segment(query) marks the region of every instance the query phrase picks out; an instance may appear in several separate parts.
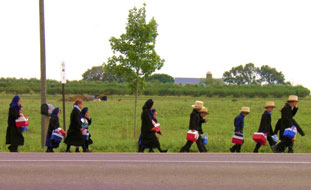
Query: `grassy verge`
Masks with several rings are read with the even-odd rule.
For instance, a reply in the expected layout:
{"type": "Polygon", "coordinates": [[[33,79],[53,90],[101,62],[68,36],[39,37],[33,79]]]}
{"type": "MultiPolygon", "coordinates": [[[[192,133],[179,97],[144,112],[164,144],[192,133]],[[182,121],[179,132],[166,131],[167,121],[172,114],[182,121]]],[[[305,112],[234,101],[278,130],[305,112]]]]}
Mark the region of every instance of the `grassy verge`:
{"type": "MultiPolygon", "coordinates": [[[[157,96],[151,97],[143,96],[139,97],[138,108],[138,123],[136,133],[136,138],[134,138],[133,122],[134,102],[132,96],[108,96],[108,102],[85,102],[85,106],[89,108],[93,121],[90,130],[94,144],[90,146],[93,152],[135,152],[137,149],[137,141],[140,131],[140,117],[141,107],[148,98],[153,98],[155,102],[155,107],[158,112],[158,120],[161,125],[163,136],[160,137],[160,142],[163,147],[169,149],[169,152],[177,152],[186,142],[185,138],[189,122],[189,116],[192,110],[191,106],[195,100],[202,100],[208,108],[210,113],[207,117],[211,120],[206,124],[203,124],[203,130],[209,134],[209,143],[207,146],[209,152],[228,152],[229,147],[232,146],[231,137],[233,130],[233,119],[239,112],[241,106],[251,106],[251,114],[245,118],[245,143],[242,148],[242,152],[252,152],[255,146],[255,142],[252,139],[253,132],[257,131],[265,102],[270,100],[275,101],[277,107],[273,113],[272,118],[273,127],[280,116],[279,110],[284,106],[286,98],[276,99],[253,98],[249,99],[216,98],[196,97],[163,97],[157,96]]],[[[25,145],[18,149],[22,152],[44,152],[40,145],[40,133],[41,129],[40,122],[40,95],[22,95],[24,111],[24,113],[30,115],[30,124],[28,131],[24,133],[25,141],[25,145]]],[[[299,110],[295,118],[304,130],[306,134],[306,137],[297,136],[294,148],[295,152],[304,153],[311,153],[310,122],[309,115],[311,112],[311,101],[309,97],[299,102],[299,110]]],[[[8,107],[13,95],[0,94],[0,140],[0,152],[6,152],[5,137],[7,125],[8,107]]],[[[48,96],[48,102],[58,107],[62,108],[62,102],[59,102],[60,96],[48,96]]],[[[68,130],[70,113],[72,108],[72,102],[66,102],[66,121],[68,130]]],[[[271,152],[270,148],[267,146],[261,148],[260,152],[271,152]]],[[[62,143],[61,147],[55,151],[64,151],[66,145],[62,143]]],[[[191,147],[191,151],[197,152],[196,144],[191,147]]],[[[61,127],[63,122],[61,116],[60,121],[61,127]]]]}

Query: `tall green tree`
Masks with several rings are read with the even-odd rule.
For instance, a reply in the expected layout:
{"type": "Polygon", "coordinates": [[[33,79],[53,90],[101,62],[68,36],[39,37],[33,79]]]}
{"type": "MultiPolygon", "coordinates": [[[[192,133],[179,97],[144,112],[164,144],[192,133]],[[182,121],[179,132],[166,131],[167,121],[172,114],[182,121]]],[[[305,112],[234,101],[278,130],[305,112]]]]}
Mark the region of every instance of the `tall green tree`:
{"type": "Polygon", "coordinates": [[[129,10],[128,20],[126,28],[126,32],[119,37],[120,38],[112,37],[110,40],[111,47],[114,54],[110,59],[109,57],[107,64],[105,68],[120,76],[123,76],[124,80],[128,82],[129,86],[135,94],[134,115],[134,138],[136,134],[137,114],[137,98],[139,93],[139,89],[143,89],[146,78],[150,76],[154,71],[159,69],[163,66],[164,62],[156,52],[155,50],[156,38],[158,36],[156,19],[152,18],[147,24],[146,19],[146,4],[144,4],[142,8],[138,9],[135,7],[129,10]]]}
{"type": "Polygon", "coordinates": [[[83,80],[87,80],[94,81],[102,80],[103,78],[104,71],[103,66],[95,66],[93,67],[82,74],[83,80]]]}
{"type": "Polygon", "coordinates": [[[117,76],[117,75],[113,73],[108,70],[106,71],[104,70],[105,66],[105,64],[100,66],[95,66],[83,73],[82,78],[83,76],[83,80],[96,81],[113,82],[123,82],[122,76],[117,76]]]}
{"type": "Polygon", "coordinates": [[[260,68],[256,67],[253,63],[249,63],[244,66],[240,65],[241,66],[233,67],[230,71],[226,71],[223,75],[223,78],[226,83],[233,84],[241,85],[244,84],[274,84],[283,85],[287,84],[289,85],[291,84],[285,82],[285,78],[282,72],[277,71],[275,68],[271,68],[270,66],[266,65],[261,66],[260,68]]]}
{"type": "Polygon", "coordinates": [[[174,83],[174,78],[171,76],[167,74],[153,74],[152,76],[147,78],[147,81],[150,82],[154,81],[162,83],[174,83]]]}
{"type": "Polygon", "coordinates": [[[271,67],[267,65],[263,65],[258,71],[259,74],[261,78],[261,83],[271,84],[275,84],[284,85],[285,83],[285,78],[282,72],[278,72],[275,68],[271,68],[271,67]]]}
{"type": "Polygon", "coordinates": [[[248,84],[248,85],[252,84],[256,84],[260,83],[258,72],[258,70],[253,63],[249,63],[244,66],[240,65],[241,66],[234,67],[229,71],[228,71],[223,74],[223,78],[226,83],[233,84],[241,85],[242,84],[248,84]]]}

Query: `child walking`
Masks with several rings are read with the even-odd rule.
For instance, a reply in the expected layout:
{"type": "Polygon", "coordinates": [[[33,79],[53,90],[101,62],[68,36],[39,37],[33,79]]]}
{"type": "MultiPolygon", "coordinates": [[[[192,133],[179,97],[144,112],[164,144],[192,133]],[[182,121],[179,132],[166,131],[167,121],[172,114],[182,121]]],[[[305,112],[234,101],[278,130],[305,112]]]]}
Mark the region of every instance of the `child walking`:
{"type": "MultiPolygon", "coordinates": [[[[239,115],[234,119],[234,128],[235,126],[234,134],[238,136],[243,137],[244,120],[246,116],[250,113],[250,108],[248,107],[242,107],[240,111],[241,111],[239,115]]],[[[241,149],[242,144],[235,144],[229,149],[232,153],[236,152],[238,153],[242,150],[241,149]]]]}
{"type": "MultiPolygon", "coordinates": [[[[260,125],[258,131],[259,132],[265,133],[267,137],[267,139],[272,150],[273,150],[273,146],[277,143],[272,139],[273,131],[271,123],[271,115],[274,108],[276,108],[274,102],[267,102],[265,108],[266,109],[262,115],[260,125]]],[[[254,150],[254,153],[258,153],[259,149],[261,146],[261,144],[259,143],[257,143],[254,150]]]]}

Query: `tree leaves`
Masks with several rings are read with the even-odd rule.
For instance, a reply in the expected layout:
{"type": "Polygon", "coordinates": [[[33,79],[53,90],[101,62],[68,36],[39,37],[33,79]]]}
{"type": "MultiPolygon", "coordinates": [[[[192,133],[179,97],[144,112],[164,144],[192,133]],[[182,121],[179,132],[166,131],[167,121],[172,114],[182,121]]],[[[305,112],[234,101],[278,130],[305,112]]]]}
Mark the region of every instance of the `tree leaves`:
{"type": "Polygon", "coordinates": [[[146,14],[145,3],[142,8],[138,9],[135,7],[129,11],[128,20],[126,27],[126,33],[122,34],[119,38],[113,37],[112,36],[110,40],[111,48],[115,55],[108,59],[108,63],[105,67],[109,70],[118,75],[123,77],[129,84],[133,91],[136,87],[131,84],[138,82],[141,89],[144,85],[145,78],[149,77],[155,70],[159,70],[163,66],[164,62],[156,52],[154,49],[157,35],[157,23],[153,17],[147,24],[146,19],[146,14]]]}
{"type": "Polygon", "coordinates": [[[285,84],[285,78],[282,72],[278,72],[275,68],[272,68],[267,65],[261,66],[263,67],[257,68],[253,63],[249,63],[244,66],[240,65],[241,66],[233,67],[230,71],[226,71],[223,75],[223,78],[226,83],[239,85],[246,84],[250,85],[253,84],[278,84],[282,85],[285,84]]]}

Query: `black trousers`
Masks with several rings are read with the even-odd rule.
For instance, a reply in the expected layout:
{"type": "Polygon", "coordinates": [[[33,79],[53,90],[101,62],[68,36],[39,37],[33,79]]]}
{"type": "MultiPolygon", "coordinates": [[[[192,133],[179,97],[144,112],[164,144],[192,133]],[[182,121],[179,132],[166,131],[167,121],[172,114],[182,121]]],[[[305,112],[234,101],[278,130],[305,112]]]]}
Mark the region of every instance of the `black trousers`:
{"type": "MultiPolygon", "coordinates": [[[[201,134],[196,142],[199,152],[207,152],[207,150],[205,146],[204,147],[203,139],[201,138],[201,134]]],[[[191,141],[187,141],[185,145],[181,148],[180,152],[189,152],[190,150],[191,145],[192,147],[193,142],[191,141]]]]}
{"type": "Polygon", "coordinates": [[[241,150],[242,144],[241,145],[237,144],[233,145],[230,149],[231,152],[238,152],[238,154],[241,150]]]}
{"type": "MultiPolygon", "coordinates": [[[[83,152],[87,152],[88,150],[86,147],[86,145],[84,145],[82,146],[83,152]]],[[[66,152],[70,152],[70,149],[71,145],[67,145],[67,147],[66,152]]]]}
{"type": "Polygon", "coordinates": [[[293,152],[293,147],[294,143],[293,143],[292,139],[284,137],[283,137],[281,141],[281,142],[276,145],[276,152],[279,153],[285,152],[285,151],[288,146],[288,152],[293,152]]]}
{"type": "MultiPolygon", "coordinates": [[[[271,148],[273,146],[277,143],[272,139],[271,135],[267,135],[267,139],[271,148]]],[[[257,143],[255,147],[254,152],[258,152],[260,147],[261,147],[261,144],[259,143],[257,143]]]]}
{"type": "Polygon", "coordinates": [[[18,146],[16,145],[11,145],[7,148],[11,151],[9,152],[18,152],[18,146]]]}

